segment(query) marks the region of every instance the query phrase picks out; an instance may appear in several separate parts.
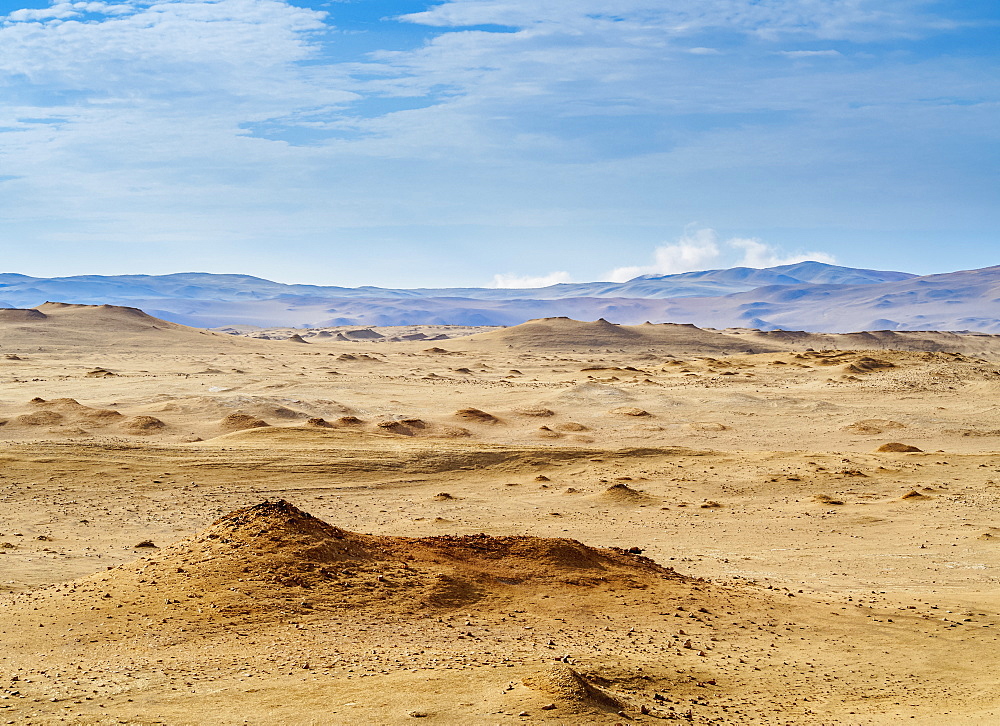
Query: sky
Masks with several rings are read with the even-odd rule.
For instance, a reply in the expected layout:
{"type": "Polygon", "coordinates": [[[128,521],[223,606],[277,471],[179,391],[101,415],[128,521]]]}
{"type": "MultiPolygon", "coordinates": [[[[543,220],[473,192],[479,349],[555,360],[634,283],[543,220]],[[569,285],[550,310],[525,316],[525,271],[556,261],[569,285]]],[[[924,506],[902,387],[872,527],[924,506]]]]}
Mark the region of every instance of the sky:
{"type": "Polygon", "coordinates": [[[244,273],[284,282],[357,286],[523,286],[748,265],[762,267],[805,259],[925,274],[1000,265],[1000,4],[993,0],[337,0],[331,2],[258,0],[80,2],[0,0],[0,271],[46,276],[194,271],[244,273]]]}

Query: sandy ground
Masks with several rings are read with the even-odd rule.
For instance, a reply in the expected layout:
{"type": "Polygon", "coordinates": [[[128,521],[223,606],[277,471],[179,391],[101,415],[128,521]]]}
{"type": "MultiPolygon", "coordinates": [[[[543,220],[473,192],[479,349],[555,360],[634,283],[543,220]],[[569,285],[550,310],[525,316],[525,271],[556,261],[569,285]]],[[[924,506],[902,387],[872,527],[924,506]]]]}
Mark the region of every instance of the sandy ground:
{"type": "Polygon", "coordinates": [[[115,308],[42,306],[43,317],[7,312],[0,323],[0,723],[70,724],[615,724],[675,721],[706,724],[983,724],[1000,722],[998,663],[1000,535],[1000,345],[992,338],[923,334],[898,351],[843,345],[861,340],[636,326],[630,329],[561,321],[437,340],[310,339],[309,343],[195,331],[115,308]]]}

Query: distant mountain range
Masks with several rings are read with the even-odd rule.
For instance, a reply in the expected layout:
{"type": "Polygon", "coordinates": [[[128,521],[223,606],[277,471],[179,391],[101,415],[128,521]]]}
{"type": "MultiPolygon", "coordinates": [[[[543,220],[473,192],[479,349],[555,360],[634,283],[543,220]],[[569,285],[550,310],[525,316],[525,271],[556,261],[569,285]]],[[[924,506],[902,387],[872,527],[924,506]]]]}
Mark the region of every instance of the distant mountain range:
{"type": "Polygon", "coordinates": [[[924,276],[900,272],[848,268],[815,261],[760,269],[742,267],[658,276],[641,276],[625,282],[567,283],[532,289],[465,288],[407,289],[290,285],[244,275],[196,273],[161,275],[85,276],[38,278],[12,273],[0,274],[0,307],[31,308],[47,301],[134,306],[170,321],[202,327],[237,325],[324,327],[343,325],[410,325],[414,324],[515,325],[534,318],[558,316],[633,324],[647,321],[690,323],[703,327],[740,327],[837,332],[860,330],[965,330],[1000,333],[1000,267],[924,276]]]}

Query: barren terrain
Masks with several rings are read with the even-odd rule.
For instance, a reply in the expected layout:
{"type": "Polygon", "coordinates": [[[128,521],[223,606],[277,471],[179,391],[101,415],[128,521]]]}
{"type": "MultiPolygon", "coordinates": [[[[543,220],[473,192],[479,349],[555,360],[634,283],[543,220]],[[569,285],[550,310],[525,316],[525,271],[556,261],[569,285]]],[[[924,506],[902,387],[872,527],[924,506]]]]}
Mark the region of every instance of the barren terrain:
{"type": "Polygon", "coordinates": [[[982,335],[887,333],[833,336],[545,320],[493,331],[409,326],[400,330],[254,331],[244,336],[186,328],[125,308],[47,304],[34,311],[0,311],[0,724],[654,724],[982,724],[1000,721],[997,636],[1000,631],[1000,339],[982,335]]]}

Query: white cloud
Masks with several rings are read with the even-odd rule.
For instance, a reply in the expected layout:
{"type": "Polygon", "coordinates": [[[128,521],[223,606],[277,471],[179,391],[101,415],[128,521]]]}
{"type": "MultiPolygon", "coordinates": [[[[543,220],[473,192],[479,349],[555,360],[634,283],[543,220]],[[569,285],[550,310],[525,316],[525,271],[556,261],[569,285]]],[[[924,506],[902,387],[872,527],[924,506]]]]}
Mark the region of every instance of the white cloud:
{"type": "Polygon", "coordinates": [[[694,230],[688,229],[678,242],[655,248],[653,264],[615,268],[607,278],[615,282],[622,282],[644,275],[665,275],[723,267],[743,267],[762,268],[792,264],[809,260],[833,264],[836,259],[828,253],[817,251],[789,254],[756,238],[744,238],[734,237],[721,242],[714,229],[705,228],[694,230]],[[733,252],[738,252],[742,255],[738,257],[733,252]]]}
{"type": "Polygon", "coordinates": [[[440,27],[463,27],[492,24],[523,28],[537,28],[553,24],[576,31],[601,24],[640,25],[676,36],[721,28],[769,38],[788,36],[862,40],[890,37],[911,37],[933,29],[951,27],[955,24],[931,13],[925,13],[911,0],[784,0],[778,2],[735,2],[729,0],[632,0],[548,0],[542,4],[536,0],[447,0],[425,11],[402,16],[411,22],[440,27]]]}
{"type": "MultiPolygon", "coordinates": [[[[513,254],[529,255],[537,245],[558,244],[573,250],[590,233],[593,264],[604,270],[623,261],[605,239],[637,229],[677,228],[693,213],[729,228],[890,226],[943,209],[959,218],[957,200],[979,205],[990,178],[980,149],[995,139],[994,76],[973,54],[939,63],[907,60],[876,45],[863,65],[853,51],[843,63],[780,62],[780,48],[827,47],[824,37],[857,40],[919,35],[936,27],[917,0],[670,0],[442,0],[386,34],[365,31],[344,44],[337,3],[322,4],[325,14],[284,0],[136,0],[129,4],[54,1],[48,8],[15,10],[0,20],[0,180],[0,214],[8,239],[16,222],[22,249],[35,249],[58,238],[103,255],[103,240],[188,240],[193,248],[245,243],[245,256],[284,260],[306,240],[336,260],[379,253],[388,240],[402,239],[415,250],[399,275],[447,275],[437,241],[464,224],[488,231],[524,228],[513,254]],[[927,111],[924,99],[984,99],[981,108],[956,104],[927,111]],[[468,30],[468,23],[511,24],[515,33],[468,30]]],[[[657,251],[651,263],[614,271],[621,275],[721,266],[751,252],[697,232],[657,251]]],[[[487,277],[510,263],[494,250],[468,248],[461,275],[487,277]]],[[[501,275],[495,284],[511,286],[566,281],[552,276],[501,275]]],[[[533,269],[563,267],[556,255],[533,269]]]]}
{"type": "Polygon", "coordinates": [[[756,268],[763,268],[793,264],[805,261],[814,261],[832,264],[836,261],[834,257],[827,253],[818,251],[790,254],[786,254],[774,246],[767,244],[756,238],[731,238],[725,243],[730,247],[742,250],[743,256],[736,266],[756,268]]]}
{"type": "Polygon", "coordinates": [[[704,269],[712,262],[719,259],[721,255],[716,231],[709,229],[700,229],[693,231],[687,231],[677,243],[659,247],[654,250],[654,263],[644,266],[634,266],[617,268],[610,273],[609,280],[616,282],[622,282],[643,275],[665,275],[704,269]]]}
{"type": "Polygon", "coordinates": [[[13,11],[7,17],[8,20],[15,22],[27,22],[40,20],[57,19],[62,19],[76,16],[80,14],[78,10],[72,5],[68,3],[58,3],[45,8],[24,8],[13,11]]]}
{"type": "Polygon", "coordinates": [[[842,55],[838,50],[799,50],[797,51],[779,51],[779,54],[794,59],[820,57],[841,57],[842,55]]]}
{"type": "Polygon", "coordinates": [[[496,288],[513,289],[539,288],[562,283],[572,282],[570,274],[564,271],[558,271],[542,276],[521,276],[513,274],[494,274],[492,287],[496,288]]]}

